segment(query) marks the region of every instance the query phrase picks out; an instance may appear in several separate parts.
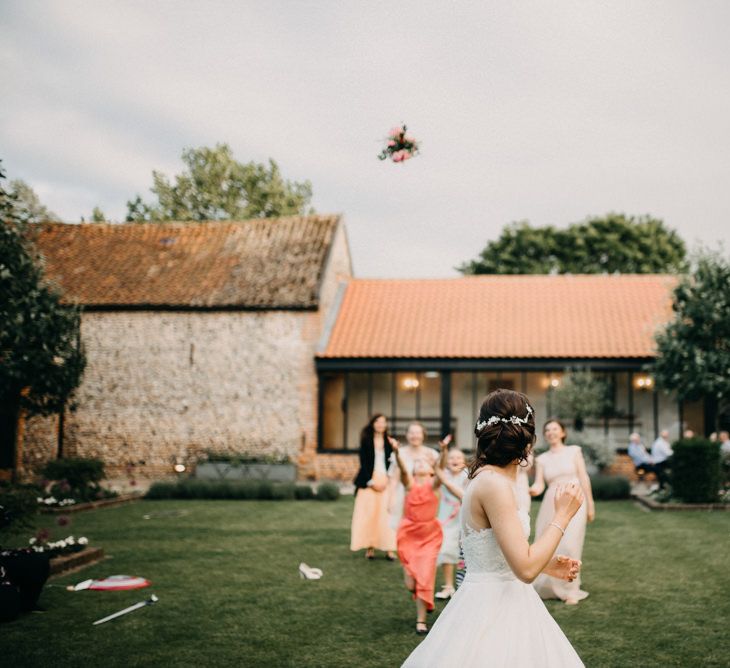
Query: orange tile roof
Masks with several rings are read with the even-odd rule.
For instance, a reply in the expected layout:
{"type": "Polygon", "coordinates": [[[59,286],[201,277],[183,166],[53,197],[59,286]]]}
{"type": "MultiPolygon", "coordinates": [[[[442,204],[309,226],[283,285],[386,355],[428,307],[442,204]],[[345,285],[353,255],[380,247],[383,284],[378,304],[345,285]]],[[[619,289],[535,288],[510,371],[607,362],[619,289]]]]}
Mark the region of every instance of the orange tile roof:
{"type": "Polygon", "coordinates": [[[34,239],[45,260],[46,276],[60,287],[66,299],[88,306],[106,307],[271,308],[317,308],[319,287],[328,252],[339,220],[338,216],[308,216],[242,221],[228,221],[112,224],[104,223],[82,224],[45,223],[34,226],[34,239]]]}
{"type": "Polygon", "coordinates": [[[642,358],[654,355],[653,332],[671,317],[671,293],[677,278],[664,275],[527,275],[511,276],[494,275],[446,279],[404,280],[352,280],[348,285],[326,348],[318,356],[325,358],[642,358]]]}

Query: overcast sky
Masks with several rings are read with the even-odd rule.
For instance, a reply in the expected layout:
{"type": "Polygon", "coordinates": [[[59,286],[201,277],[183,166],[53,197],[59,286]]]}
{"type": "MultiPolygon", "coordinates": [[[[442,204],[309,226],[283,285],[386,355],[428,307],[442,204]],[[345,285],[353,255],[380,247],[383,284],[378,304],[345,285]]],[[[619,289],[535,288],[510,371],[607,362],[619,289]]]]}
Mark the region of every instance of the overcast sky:
{"type": "Polygon", "coordinates": [[[77,221],[99,204],[111,219],[123,219],[126,201],[138,192],[148,199],[152,168],[173,174],[181,170],[182,147],[229,143],[239,161],[277,159],[286,178],[312,181],[317,211],[344,213],[357,276],[455,276],[454,266],[471,258],[510,221],[563,225],[612,211],[659,216],[690,243],[730,240],[730,1],[510,2],[425,1],[407,2],[146,1],[142,2],[0,0],[0,154],[9,177],[26,179],[49,207],[67,221],[77,221]],[[388,129],[403,120],[422,143],[422,155],[406,164],[381,163],[376,158],[388,129]]]}

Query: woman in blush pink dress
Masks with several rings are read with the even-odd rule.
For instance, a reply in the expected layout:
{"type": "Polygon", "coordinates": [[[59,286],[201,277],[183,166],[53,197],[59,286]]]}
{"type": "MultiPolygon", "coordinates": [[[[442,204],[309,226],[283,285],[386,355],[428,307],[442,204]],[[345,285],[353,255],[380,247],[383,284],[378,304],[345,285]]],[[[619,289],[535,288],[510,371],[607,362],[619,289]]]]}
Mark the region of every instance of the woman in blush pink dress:
{"type": "MultiPolygon", "coordinates": [[[[530,495],[537,496],[543,493],[546,482],[548,487],[541,504],[536,523],[536,537],[539,538],[549,526],[556,487],[570,483],[580,484],[585,501],[571,522],[558,546],[558,552],[576,560],[581,560],[587,522],[592,522],[595,516],[595,509],[591,485],[580,446],[565,444],[567,434],[564,425],[558,420],[552,419],[544,424],[543,433],[550,449],[535,459],[535,482],[530,488],[530,495]]],[[[582,590],[580,575],[570,582],[552,577],[546,574],[542,574],[532,583],[542,599],[556,598],[561,599],[568,605],[574,605],[588,596],[588,592],[582,590]]]]}

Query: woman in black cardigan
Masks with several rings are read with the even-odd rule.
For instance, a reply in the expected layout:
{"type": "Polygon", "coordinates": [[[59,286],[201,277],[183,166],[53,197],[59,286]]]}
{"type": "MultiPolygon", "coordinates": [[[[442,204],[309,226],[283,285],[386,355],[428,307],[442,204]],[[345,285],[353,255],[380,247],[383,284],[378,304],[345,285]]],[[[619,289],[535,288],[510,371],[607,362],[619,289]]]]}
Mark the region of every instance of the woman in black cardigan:
{"type": "Polygon", "coordinates": [[[385,415],[375,414],[361,432],[360,457],[360,468],[354,480],[356,495],[351,528],[351,550],[355,551],[365,548],[367,559],[375,559],[375,549],[386,551],[386,558],[394,561],[396,545],[395,531],[390,527],[387,506],[388,483],[387,470],[390,460],[392,449],[388,441],[387,422],[385,415]]]}

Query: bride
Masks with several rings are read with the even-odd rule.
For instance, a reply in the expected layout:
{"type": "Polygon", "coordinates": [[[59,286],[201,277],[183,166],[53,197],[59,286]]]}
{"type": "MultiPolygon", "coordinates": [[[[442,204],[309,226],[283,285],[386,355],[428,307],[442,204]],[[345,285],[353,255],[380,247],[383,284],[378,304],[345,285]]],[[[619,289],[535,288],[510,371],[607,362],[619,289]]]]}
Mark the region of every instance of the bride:
{"type": "Polygon", "coordinates": [[[584,665],[530,583],[542,572],[570,582],[578,576],[580,561],[554,554],[569,522],[584,502],[580,485],[569,483],[557,490],[554,501],[554,514],[547,530],[531,546],[528,541],[530,524],[528,512],[517,509],[517,467],[527,459],[535,439],[535,415],[524,394],[502,389],[489,394],[483,402],[475,429],[478,440],[475,458],[469,468],[469,477],[461,508],[462,545],[466,563],[466,576],[463,583],[441,614],[428,635],[402,665],[408,668],[466,668],[486,666],[493,668],[572,668],[584,665]]]}

